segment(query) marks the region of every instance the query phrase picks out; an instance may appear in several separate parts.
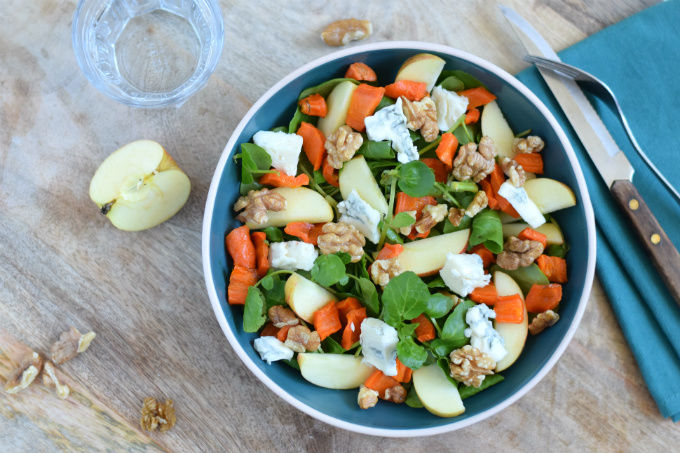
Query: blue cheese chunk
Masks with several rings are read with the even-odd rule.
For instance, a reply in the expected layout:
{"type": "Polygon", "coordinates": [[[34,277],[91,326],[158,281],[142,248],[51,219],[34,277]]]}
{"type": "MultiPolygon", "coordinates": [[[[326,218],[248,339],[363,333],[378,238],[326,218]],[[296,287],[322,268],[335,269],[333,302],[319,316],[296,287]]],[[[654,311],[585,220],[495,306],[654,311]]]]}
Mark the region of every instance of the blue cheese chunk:
{"type": "Polygon", "coordinates": [[[484,273],[483,262],[480,256],[476,254],[460,254],[448,253],[446,257],[445,265],[440,271],[440,275],[448,287],[459,296],[464,297],[471,293],[475,288],[487,286],[490,281],[490,275],[484,273]]]}
{"type": "Polygon", "coordinates": [[[271,266],[279,269],[294,270],[300,269],[308,271],[312,269],[314,262],[318,257],[318,252],[312,244],[306,243],[299,241],[290,241],[288,242],[279,242],[271,243],[269,247],[269,259],[271,266]]]}
{"type": "Polygon", "coordinates": [[[254,348],[259,354],[261,358],[269,364],[275,361],[282,360],[291,360],[294,354],[293,350],[285,346],[283,342],[272,336],[264,336],[254,340],[254,348]]]}
{"type": "Polygon", "coordinates": [[[512,206],[522,218],[526,222],[533,228],[536,228],[545,223],[545,218],[536,205],[529,197],[524,187],[515,187],[508,180],[499,187],[498,194],[507,199],[512,206]]]}
{"type": "Polygon", "coordinates": [[[419,160],[419,154],[416,146],[414,146],[407,126],[407,119],[403,113],[401,97],[394,105],[381,109],[375,115],[365,118],[366,132],[369,140],[377,141],[392,140],[392,146],[397,152],[397,160],[403,164],[413,161],[419,160]]]}
{"type": "Polygon", "coordinates": [[[363,357],[362,362],[371,365],[380,370],[387,376],[395,376],[397,373],[397,344],[399,340],[397,330],[379,319],[373,318],[365,318],[361,324],[360,345],[361,343],[363,357]]]}
{"type": "Polygon", "coordinates": [[[458,118],[466,112],[469,101],[466,96],[460,96],[456,93],[437,86],[432,91],[431,97],[435,104],[437,115],[437,122],[438,126],[441,131],[446,131],[451,128],[458,118]]]}
{"type": "Polygon", "coordinates": [[[272,160],[272,167],[286,174],[286,175],[295,177],[297,174],[298,163],[303,141],[302,137],[295,134],[289,134],[281,131],[277,132],[267,131],[259,131],[253,137],[253,142],[258,146],[264,149],[270,156],[272,160]]]}
{"type": "Polygon", "coordinates": [[[378,225],[381,219],[380,212],[375,209],[368,203],[359,196],[355,189],[353,189],[345,201],[339,203],[337,207],[340,214],[339,221],[355,226],[364,236],[368,240],[376,244],[379,242],[380,236],[378,225]]]}
{"type": "Polygon", "coordinates": [[[470,339],[470,345],[485,353],[492,358],[496,363],[508,354],[504,341],[500,335],[494,328],[490,319],[494,319],[496,315],[494,311],[484,304],[479,304],[467,310],[465,320],[469,327],[464,330],[464,335],[470,339]]]}

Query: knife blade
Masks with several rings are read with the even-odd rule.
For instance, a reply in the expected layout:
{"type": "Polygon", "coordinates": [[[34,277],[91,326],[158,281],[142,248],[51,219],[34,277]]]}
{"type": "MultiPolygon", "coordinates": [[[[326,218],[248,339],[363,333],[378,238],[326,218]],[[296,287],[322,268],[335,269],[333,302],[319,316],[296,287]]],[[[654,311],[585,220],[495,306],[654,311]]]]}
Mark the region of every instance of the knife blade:
{"type": "MultiPolygon", "coordinates": [[[[635,170],[616,143],[596,112],[579,87],[573,80],[560,76],[548,69],[536,67],[552,92],[598,171],[645,246],[656,269],[675,301],[680,307],[680,255],[633,184],[632,179],[635,170]]],[[[522,17],[511,8],[501,5],[502,12],[511,25],[520,42],[528,53],[559,60],[558,56],[543,37],[522,17]]]]}

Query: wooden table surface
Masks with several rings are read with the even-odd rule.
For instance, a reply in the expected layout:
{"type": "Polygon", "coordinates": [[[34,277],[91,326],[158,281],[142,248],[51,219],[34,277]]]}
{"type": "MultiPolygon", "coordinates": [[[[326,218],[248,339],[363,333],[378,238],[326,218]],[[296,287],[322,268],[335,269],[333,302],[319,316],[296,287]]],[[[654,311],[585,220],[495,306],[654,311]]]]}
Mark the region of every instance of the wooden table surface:
{"type": "MultiPolygon", "coordinates": [[[[372,20],[375,32],[366,42],[417,40],[445,44],[471,52],[515,73],[524,68],[522,49],[493,0],[458,2],[407,0],[375,2],[263,1],[220,1],[226,25],[224,54],[208,85],[179,109],[141,110],[120,105],[96,91],[78,69],[70,42],[74,0],[0,0],[0,329],[0,385],[4,383],[16,359],[29,347],[43,354],[68,326],[98,333],[89,351],[60,367],[62,377],[72,388],[72,396],[62,401],[40,383],[14,396],[0,391],[0,450],[4,453],[75,451],[185,452],[374,451],[489,451],[493,448],[511,452],[556,451],[641,452],[676,451],[680,434],[673,422],[660,418],[600,285],[597,280],[580,328],[560,361],[532,391],[504,411],[462,431],[427,438],[390,439],[354,434],[325,424],[293,408],[260,384],[239,360],[217,324],[206,293],[201,264],[202,215],[213,170],[232,131],[251,105],[276,81],[303,64],[333,51],[318,38],[321,30],[333,20],[352,17],[372,20]],[[120,146],[140,138],[152,138],[164,145],[190,177],[193,189],[187,204],[174,218],[151,230],[133,233],[116,230],[99,212],[88,196],[89,181],[102,160],[120,146]],[[145,396],[175,399],[178,422],[173,431],[147,434],[139,428],[140,405],[145,396]]],[[[558,51],[653,4],[655,0],[621,0],[581,2],[507,0],[507,4],[526,16],[558,51]]]]}

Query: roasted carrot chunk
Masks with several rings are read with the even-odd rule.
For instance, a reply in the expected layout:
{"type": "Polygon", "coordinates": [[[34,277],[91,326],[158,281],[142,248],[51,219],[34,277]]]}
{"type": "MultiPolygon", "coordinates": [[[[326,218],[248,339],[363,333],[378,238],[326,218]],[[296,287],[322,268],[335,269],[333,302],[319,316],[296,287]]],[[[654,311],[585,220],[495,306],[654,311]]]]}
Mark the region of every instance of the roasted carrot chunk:
{"type": "Polygon", "coordinates": [[[340,346],[347,350],[351,348],[355,343],[359,341],[361,332],[361,324],[367,316],[365,307],[360,307],[362,308],[354,309],[347,313],[347,323],[344,328],[340,346]]]}
{"type": "Polygon", "coordinates": [[[392,377],[387,376],[380,370],[376,369],[366,380],[363,385],[370,389],[378,392],[380,398],[384,399],[385,395],[385,391],[396,386],[400,386],[400,384],[397,380],[392,377]]]}
{"type": "Polygon", "coordinates": [[[284,232],[289,235],[299,237],[304,242],[309,243],[314,245],[318,245],[318,237],[322,234],[322,230],[325,223],[321,223],[313,224],[305,222],[291,222],[284,228],[284,232]]]}
{"type": "Polygon", "coordinates": [[[514,158],[517,163],[521,165],[526,172],[530,172],[538,174],[543,174],[543,162],[542,155],[538,153],[518,153],[514,158]]]}
{"type": "Polygon", "coordinates": [[[487,286],[475,288],[468,296],[473,302],[479,303],[483,303],[487,305],[495,305],[498,297],[498,293],[495,286],[493,282],[490,282],[487,286]]]}
{"type": "Polygon", "coordinates": [[[228,303],[231,305],[244,305],[246,300],[249,287],[255,285],[258,279],[257,270],[236,265],[232,271],[230,277],[227,294],[228,303]]]}
{"type": "Polygon", "coordinates": [[[545,249],[547,242],[547,236],[531,228],[527,227],[518,234],[518,239],[525,240],[530,240],[540,242],[545,249]]]}
{"type": "Polygon", "coordinates": [[[269,247],[266,241],[266,234],[262,232],[254,232],[251,234],[251,238],[255,247],[256,255],[256,262],[258,277],[261,278],[265,276],[269,269],[269,264],[268,257],[269,247]]]}
{"type": "Polygon", "coordinates": [[[312,116],[325,117],[327,113],[327,105],[325,99],[319,94],[313,94],[301,100],[298,103],[301,112],[308,115],[312,116]]]}
{"type": "Polygon", "coordinates": [[[494,100],[498,98],[483,87],[474,88],[457,92],[457,94],[461,96],[465,96],[468,100],[468,111],[480,106],[487,104],[494,100]]]}
{"type": "Polygon", "coordinates": [[[329,164],[328,159],[327,153],[324,153],[324,157],[322,161],[322,173],[327,183],[335,187],[339,187],[339,174],[338,170],[333,167],[329,164]]]}
{"type": "Polygon", "coordinates": [[[473,108],[466,113],[465,120],[464,119],[465,124],[471,124],[475,123],[479,120],[480,116],[480,112],[477,108],[473,108]]]}
{"type": "Polygon", "coordinates": [[[364,119],[369,116],[372,116],[380,102],[385,92],[385,88],[381,87],[375,87],[365,84],[361,84],[353,91],[346,118],[346,124],[358,132],[363,132],[365,129],[364,119]]]}
{"type": "Polygon", "coordinates": [[[321,308],[314,312],[313,318],[313,322],[315,329],[318,333],[322,341],[330,335],[338,331],[342,328],[339,317],[338,310],[334,301],[332,301],[321,308]]]}
{"type": "Polygon", "coordinates": [[[524,302],[519,294],[516,294],[508,296],[498,296],[495,303],[494,308],[496,315],[495,322],[502,323],[512,323],[519,324],[524,321],[524,302]]]}
{"type": "Polygon", "coordinates": [[[352,311],[358,309],[362,308],[361,302],[357,299],[353,297],[349,297],[341,301],[335,303],[339,314],[339,318],[342,326],[347,326],[347,314],[352,311]]]}
{"type": "Polygon", "coordinates": [[[435,151],[436,154],[443,164],[447,166],[448,169],[451,169],[454,155],[458,146],[458,141],[454,134],[450,133],[443,133],[441,140],[435,151]]]}
{"type": "Polygon", "coordinates": [[[482,258],[483,266],[486,270],[489,266],[496,261],[495,256],[491,251],[482,244],[478,244],[472,248],[470,252],[478,255],[482,258]]]}
{"type": "Polygon", "coordinates": [[[411,101],[419,101],[428,94],[426,83],[404,80],[400,80],[385,87],[385,95],[392,99],[396,99],[402,96],[411,101]]]}
{"type": "Polygon", "coordinates": [[[400,244],[393,244],[385,243],[383,247],[378,254],[376,258],[377,260],[381,260],[390,259],[395,257],[399,255],[403,250],[403,246],[400,244]]]}
{"type": "Polygon", "coordinates": [[[428,341],[433,340],[436,336],[436,331],[434,326],[430,320],[425,314],[422,314],[410,321],[414,324],[419,324],[415,331],[416,339],[422,343],[428,341]]]}
{"type": "Polygon", "coordinates": [[[411,381],[412,375],[413,370],[411,368],[407,367],[397,358],[397,375],[393,378],[401,383],[406,383],[411,381]]]}
{"type": "Polygon", "coordinates": [[[244,225],[234,229],[227,235],[225,241],[227,250],[233,261],[235,266],[239,266],[250,269],[256,268],[256,255],[255,248],[250,238],[249,228],[244,225]]]}
{"type": "Polygon", "coordinates": [[[377,76],[375,72],[367,65],[361,62],[356,62],[351,64],[345,74],[344,78],[350,78],[354,79],[358,81],[365,81],[372,82],[377,81],[377,76]]]}
{"type": "Polygon", "coordinates": [[[558,306],[562,296],[562,286],[556,283],[552,283],[548,285],[540,285],[534,284],[527,295],[526,300],[527,311],[531,313],[541,313],[548,310],[553,310],[558,306]]]}
{"type": "Polygon", "coordinates": [[[436,182],[445,183],[448,177],[448,170],[445,164],[438,159],[434,158],[424,158],[419,159],[428,166],[434,173],[436,182]]]}
{"type": "Polygon", "coordinates": [[[298,188],[309,184],[309,178],[305,173],[294,177],[277,171],[274,173],[266,173],[259,178],[258,183],[275,187],[279,187],[298,188]]]}
{"type": "Polygon", "coordinates": [[[302,147],[311,164],[312,164],[315,171],[320,169],[323,161],[325,150],[324,146],[326,139],[322,131],[311,124],[306,122],[302,122],[296,133],[303,138],[303,143],[302,147]]]}
{"type": "Polygon", "coordinates": [[[535,260],[539,268],[546,276],[550,282],[557,283],[568,283],[566,259],[545,255],[541,255],[535,260]]]}

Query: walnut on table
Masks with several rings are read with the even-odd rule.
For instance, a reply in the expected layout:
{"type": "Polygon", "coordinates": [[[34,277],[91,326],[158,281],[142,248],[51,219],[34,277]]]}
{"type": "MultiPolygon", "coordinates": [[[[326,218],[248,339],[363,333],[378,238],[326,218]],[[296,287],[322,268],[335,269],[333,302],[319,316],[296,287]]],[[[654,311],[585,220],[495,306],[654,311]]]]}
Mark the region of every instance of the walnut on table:
{"type": "Polygon", "coordinates": [[[325,255],[332,254],[339,252],[347,252],[351,257],[351,262],[355,263],[361,260],[364,253],[363,247],[366,243],[364,236],[355,226],[342,222],[335,223],[329,222],[322,227],[323,234],[318,237],[318,246],[321,253],[325,255]]]}
{"type": "Polygon", "coordinates": [[[523,186],[526,180],[526,175],[524,170],[522,166],[513,159],[507,157],[503,157],[499,159],[499,164],[503,171],[506,176],[508,176],[510,181],[513,186],[518,188],[523,186]]]}
{"type": "Polygon", "coordinates": [[[339,128],[326,139],[324,146],[327,152],[329,165],[336,169],[342,169],[343,163],[350,160],[363,143],[363,138],[361,134],[353,131],[351,127],[344,125],[339,128]]]}
{"type": "Polygon", "coordinates": [[[57,396],[61,399],[67,398],[70,393],[70,388],[65,384],[60,383],[56,375],[56,371],[54,366],[51,361],[47,361],[44,365],[42,377],[44,385],[48,387],[55,387],[57,396]]]}
{"type": "Polygon", "coordinates": [[[497,257],[496,264],[502,268],[508,270],[515,270],[521,267],[528,267],[538,257],[543,253],[544,248],[541,242],[529,240],[521,240],[516,237],[511,236],[504,245],[504,249],[497,257]]]}
{"type": "Polygon", "coordinates": [[[281,328],[287,325],[294,326],[299,324],[299,320],[293,311],[280,305],[276,305],[271,307],[268,311],[268,317],[275,327],[281,328]]]}
{"type": "Polygon", "coordinates": [[[37,352],[30,352],[23,357],[18,367],[9,376],[4,388],[7,393],[15,394],[31,385],[32,383],[39,374],[43,367],[43,359],[37,352]]]}
{"type": "Polygon", "coordinates": [[[378,397],[379,393],[377,391],[370,389],[362,384],[359,391],[357,400],[358,404],[361,409],[367,409],[375,406],[378,401],[378,397]]]}
{"type": "Polygon", "coordinates": [[[351,18],[334,22],[328,25],[324,30],[321,35],[322,40],[329,46],[336,46],[347,45],[350,41],[366,39],[372,32],[372,25],[370,21],[351,18]]]}
{"type": "Polygon", "coordinates": [[[383,287],[389,283],[390,279],[402,273],[402,268],[397,256],[389,259],[377,260],[372,263],[370,267],[370,271],[371,277],[374,283],[383,287]]]}
{"type": "Polygon", "coordinates": [[[465,210],[464,214],[471,218],[478,214],[480,211],[488,206],[488,197],[484,191],[478,191],[475,195],[472,201],[465,210]]]}
{"type": "Polygon", "coordinates": [[[452,378],[468,386],[478,388],[482,383],[486,376],[494,374],[493,370],[496,366],[496,362],[485,353],[474,347],[467,345],[450,353],[450,374],[452,378]]]}
{"type": "Polygon", "coordinates": [[[437,205],[426,205],[422,211],[422,217],[416,222],[414,226],[417,232],[422,234],[428,232],[438,223],[444,220],[447,215],[447,204],[439,204],[437,205]]]}
{"type": "Polygon", "coordinates": [[[513,153],[526,153],[539,152],[544,149],[544,141],[540,137],[536,136],[529,136],[526,138],[515,138],[513,142],[512,149],[513,153]]]}
{"type": "Polygon", "coordinates": [[[560,318],[559,314],[556,313],[551,310],[547,310],[547,311],[539,314],[534,318],[529,326],[529,331],[532,335],[536,335],[540,333],[547,328],[555,324],[560,318]]]}
{"type": "Polygon", "coordinates": [[[320,337],[317,331],[312,331],[307,327],[303,325],[299,325],[293,327],[288,330],[286,339],[284,345],[294,351],[300,353],[307,351],[312,352],[317,350],[320,346],[320,337]]]}
{"type": "Polygon", "coordinates": [[[254,190],[249,191],[247,196],[241,196],[234,205],[234,212],[245,210],[235,218],[243,223],[251,222],[257,224],[263,224],[268,220],[267,211],[273,211],[275,212],[285,210],[287,206],[287,201],[282,195],[265,188],[258,191],[254,190]]]}
{"type": "Polygon", "coordinates": [[[455,179],[459,181],[464,181],[470,179],[477,183],[486,177],[493,171],[495,164],[496,149],[492,139],[487,136],[483,136],[478,146],[474,142],[470,142],[460,148],[456,157],[453,162],[453,169],[452,173],[455,179]]]}
{"type": "Polygon", "coordinates": [[[407,120],[407,128],[413,131],[420,130],[424,140],[429,143],[435,140],[439,134],[439,130],[437,120],[436,106],[433,100],[428,96],[424,97],[421,101],[410,101],[402,95],[402,110],[407,120]]]}
{"type": "Polygon", "coordinates": [[[92,341],[97,335],[93,332],[89,332],[83,335],[75,327],[71,327],[69,331],[61,334],[59,340],[52,345],[51,350],[51,357],[53,362],[57,364],[61,364],[76,357],[80,353],[84,352],[89,346],[92,341]]]}
{"type": "Polygon", "coordinates": [[[176,421],[176,415],[174,406],[174,402],[170,399],[166,399],[165,403],[157,402],[153,397],[146,397],[143,402],[143,406],[141,412],[142,416],[140,424],[143,429],[151,432],[160,426],[160,431],[163,432],[167,431],[175,425],[176,421]]]}

